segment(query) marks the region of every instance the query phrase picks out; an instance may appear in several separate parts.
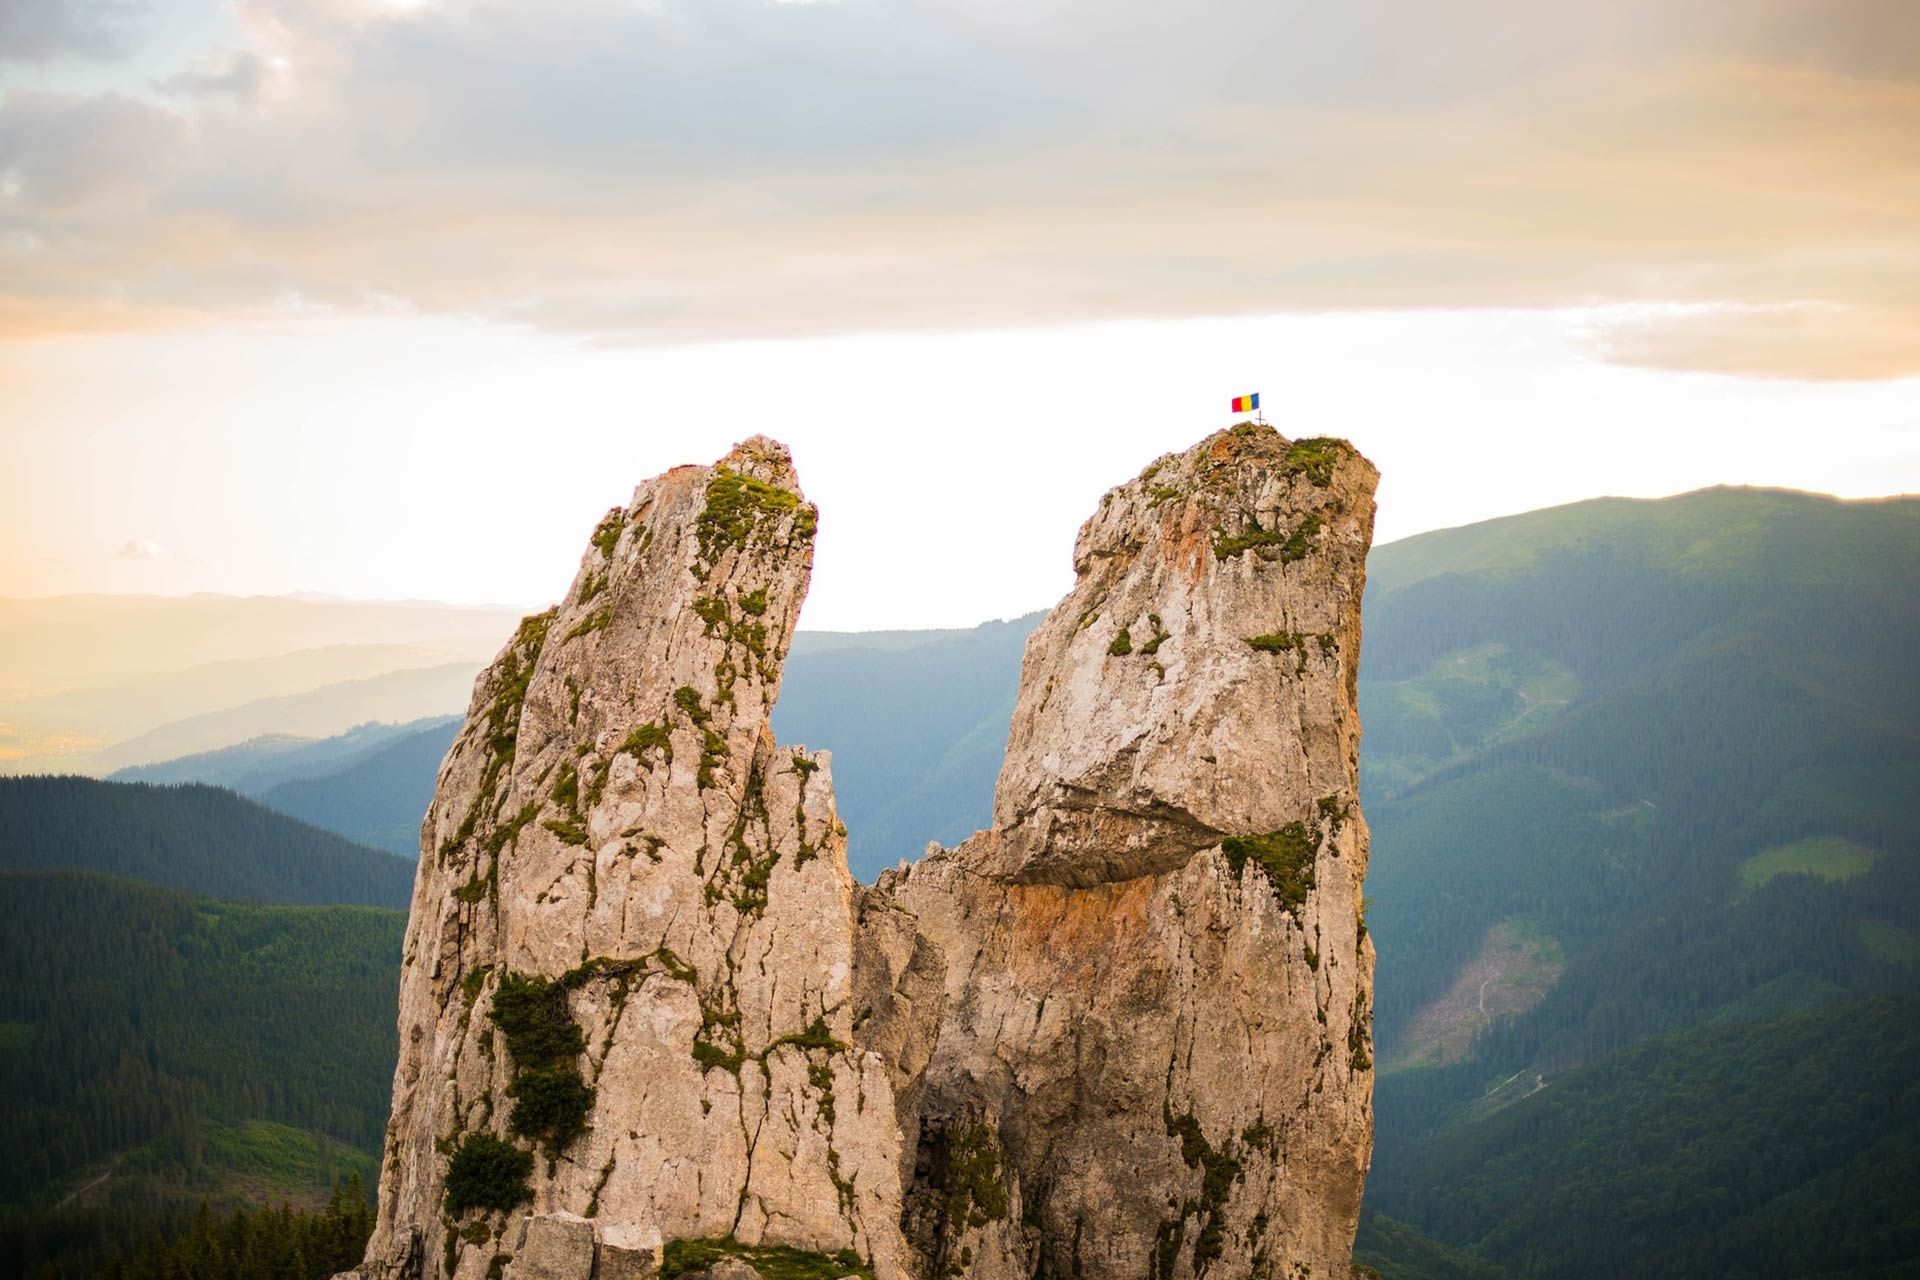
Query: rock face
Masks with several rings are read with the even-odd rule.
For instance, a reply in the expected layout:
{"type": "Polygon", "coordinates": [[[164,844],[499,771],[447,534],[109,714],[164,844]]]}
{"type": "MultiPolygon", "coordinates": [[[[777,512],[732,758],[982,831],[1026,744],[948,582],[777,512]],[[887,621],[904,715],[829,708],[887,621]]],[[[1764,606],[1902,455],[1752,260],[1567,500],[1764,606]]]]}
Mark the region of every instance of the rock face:
{"type": "Polygon", "coordinates": [[[974,1144],[987,1151],[1026,1230],[1003,1230],[993,1213],[909,1218],[918,1259],[996,1276],[1346,1276],[1371,1137],[1370,948],[1360,917],[1368,841],[1357,806],[1359,605],[1372,520],[1373,469],[1341,442],[1286,442],[1267,429],[1221,433],[1109,493],[1075,544],[1076,588],[1030,638],[991,830],[881,880],[878,890],[907,911],[948,962],[942,1021],[922,1089],[916,1182],[952,1196],[951,1151],[974,1144]]]}
{"type": "Polygon", "coordinates": [[[1359,608],[1376,473],[1341,441],[1295,442],[1246,424],[1163,460],[1106,497],[1075,545],[1076,587],[1030,640],[992,829],[862,888],[848,874],[827,755],[776,746],[767,723],[810,570],[814,521],[783,447],[756,436],[710,468],[681,467],[644,484],[599,526],[563,604],[527,621],[478,684],[426,820],[401,982],[401,1048],[376,1229],[362,1276],[569,1280],[662,1274],[1018,1277],[1346,1276],[1371,1137],[1370,949],[1359,913],[1368,844],[1357,806],[1359,608]]]}

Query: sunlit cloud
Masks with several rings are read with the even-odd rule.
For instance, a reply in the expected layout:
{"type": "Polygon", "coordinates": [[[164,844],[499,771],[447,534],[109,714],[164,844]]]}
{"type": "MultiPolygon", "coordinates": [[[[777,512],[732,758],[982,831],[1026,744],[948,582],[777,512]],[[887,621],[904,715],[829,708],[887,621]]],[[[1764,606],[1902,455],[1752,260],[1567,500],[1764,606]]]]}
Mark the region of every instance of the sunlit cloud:
{"type": "Polygon", "coordinates": [[[618,344],[1321,310],[1642,304],[1686,309],[1604,337],[1611,359],[1647,365],[1848,379],[1920,374],[1920,9],[1870,0],[1675,0],[1560,6],[1493,0],[1452,7],[1393,0],[1358,5],[960,0],[655,0],[444,0],[239,0],[233,10],[239,40],[123,93],[8,92],[0,102],[0,290],[0,334],[228,324],[299,311],[393,309],[477,317],[618,344]]]}

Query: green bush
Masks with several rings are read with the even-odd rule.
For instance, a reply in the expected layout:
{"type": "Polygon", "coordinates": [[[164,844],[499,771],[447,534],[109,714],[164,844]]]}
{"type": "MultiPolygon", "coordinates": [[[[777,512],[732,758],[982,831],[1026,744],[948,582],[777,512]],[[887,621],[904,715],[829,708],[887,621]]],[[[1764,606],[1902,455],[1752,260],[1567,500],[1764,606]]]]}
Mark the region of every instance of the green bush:
{"type": "MultiPolygon", "coordinates": [[[[762,519],[796,511],[800,506],[799,495],[750,476],[739,474],[724,466],[717,468],[707,487],[705,507],[695,523],[701,561],[712,566],[724,551],[744,546],[762,519]]],[[[795,519],[795,535],[804,538],[812,536],[814,522],[810,509],[795,519]]]]}
{"type": "Polygon", "coordinates": [[[533,1162],[533,1155],[486,1133],[467,1133],[452,1153],[446,1180],[445,1205],[448,1212],[456,1216],[470,1209],[507,1210],[531,1198],[529,1180],[533,1162]]]}
{"type": "Polygon", "coordinates": [[[577,1059],[585,1051],[584,1034],[572,1018],[567,1001],[567,985],[537,976],[507,973],[498,986],[489,1016],[504,1036],[515,1070],[506,1092],[515,1104],[508,1123],[514,1132],[543,1141],[551,1153],[559,1151],[584,1132],[595,1093],[580,1077],[577,1059]]]}
{"type": "Polygon", "coordinates": [[[1330,486],[1335,466],[1353,450],[1346,441],[1329,437],[1316,437],[1294,441],[1283,456],[1282,464],[1289,473],[1303,476],[1314,486],[1324,488],[1330,486]]]}
{"type": "Polygon", "coordinates": [[[515,1102],[508,1125],[516,1134],[545,1140],[554,1150],[564,1148],[586,1130],[585,1122],[594,1098],[594,1091],[584,1083],[577,1069],[570,1064],[562,1067],[531,1071],[517,1071],[505,1092],[515,1102]]]}

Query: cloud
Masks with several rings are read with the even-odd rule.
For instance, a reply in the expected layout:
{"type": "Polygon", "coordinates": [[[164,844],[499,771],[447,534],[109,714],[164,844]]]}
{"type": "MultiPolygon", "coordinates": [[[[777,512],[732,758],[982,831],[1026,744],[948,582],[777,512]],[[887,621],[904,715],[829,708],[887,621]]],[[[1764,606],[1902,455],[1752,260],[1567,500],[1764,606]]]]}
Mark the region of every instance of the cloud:
{"type": "Polygon", "coordinates": [[[145,14],[146,5],[124,0],[8,0],[0,6],[0,63],[43,63],[67,58],[99,59],[119,57],[128,51],[135,22],[145,14]]]}
{"type": "Polygon", "coordinates": [[[160,545],[149,539],[132,539],[125,543],[116,554],[116,558],[123,560],[142,561],[158,561],[170,558],[160,545]]]}
{"type": "Polygon", "coordinates": [[[1913,375],[1920,342],[1920,319],[1910,312],[1813,303],[1796,306],[1682,308],[1671,314],[1640,318],[1617,324],[1598,336],[1603,351],[1616,362],[1650,367],[1778,378],[1870,380],[1913,375]]]}
{"type": "MultiPolygon", "coordinates": [[[[55,238],[54,216],[74,205],[92,202],[119,193],[143,194],[167,174],[186,142],[184,122],[172,113],[120,94],[89,95],[31,92],[9,94],[0,104],[0,174],[5,176],[5,195],[18,220],[15,228],[40,233],[39,244],[55,238]]],[[[137,222],[121,233],[145,231],[137,222]]]]}
{"type": "Polygon", "coordinates": [[[268,79],[268,64],[259,55],[247,50],[224,50],[198,64],[160,79],[155,86],[163,94],[194,98],[230,97],[242,103],[252,103],[258,99],[268,79]]]}
{"type": "Polygon", "coordinates": [[[366,0],[243,0],[235,7],[245,47],[163,79],[172,108],[129,97],[10,96],[0,108],[0,229],[0,324],[18,332],[244,318],[285,306],[454,312],[622,342],[1312,309],[1670,303],[1695,309],[1609,336],[1616,360],[1849,378],[1920,373],[1915,247],[1920,244],[1920,21],[1902,0],[1635,0],[1609,5],[1379,0],[1347,6],[1219,0],[845,0],[808,6],[759,0],[450,0],[406,7],[366,0]],[[1787,315],[1844,316],[1853,340],[1792,342],[1787,315]]]}

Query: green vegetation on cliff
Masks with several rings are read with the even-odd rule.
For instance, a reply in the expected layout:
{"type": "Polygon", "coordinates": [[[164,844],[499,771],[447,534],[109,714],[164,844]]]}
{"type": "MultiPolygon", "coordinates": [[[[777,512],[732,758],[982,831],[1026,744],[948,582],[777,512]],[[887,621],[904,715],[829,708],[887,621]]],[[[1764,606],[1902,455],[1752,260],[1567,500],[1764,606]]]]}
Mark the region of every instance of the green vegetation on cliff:
{"type": "Polygon", "coordinates": [[[873,1272],[855,1252],[846,1249],[831,1255],[778,1246],[747,1246],[729,1237],[718,1239],[684,1239],[667,1242],[659,1274],[660,1280],[673,1280],[693,1272],[704,1272],[725,1258],[736,1258],[751,1265],[766,1280],[842,1280],[846,1277],[873,1280],[873,1272]]]}

